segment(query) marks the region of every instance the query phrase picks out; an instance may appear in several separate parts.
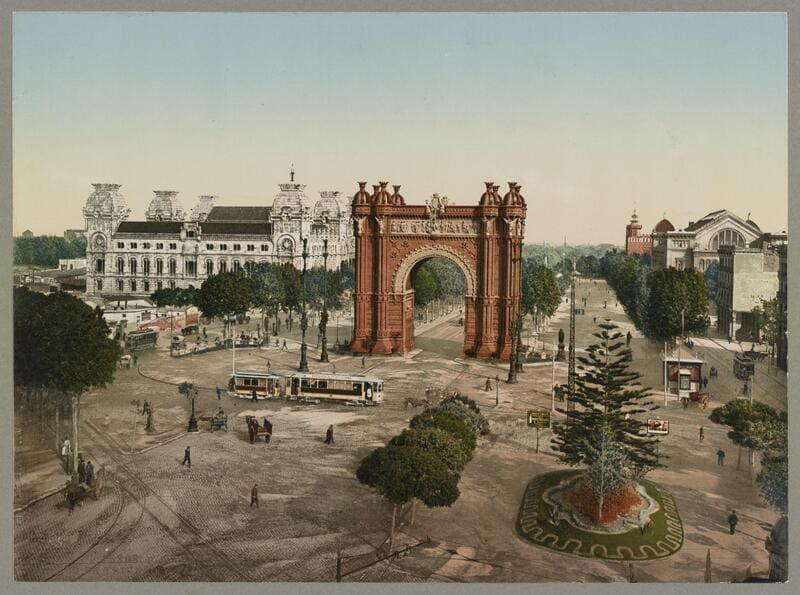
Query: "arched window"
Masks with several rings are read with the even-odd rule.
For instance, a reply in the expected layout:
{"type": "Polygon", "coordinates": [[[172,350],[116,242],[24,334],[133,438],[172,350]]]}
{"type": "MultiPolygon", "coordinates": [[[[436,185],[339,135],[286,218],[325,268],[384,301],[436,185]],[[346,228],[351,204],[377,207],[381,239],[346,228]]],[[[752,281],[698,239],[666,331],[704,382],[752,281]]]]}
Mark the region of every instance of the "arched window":
{"type": "Polygon", "coordinates": [[[227,261],[222,259],[219,263],[219,273],[223,273],[227,272],[227,261]]]}
{"type": "Polygon", "coordinates": [[[131,290],[133,292],[137,291],[137,283],[135,279],[130,280],[131,290]]]}
{"type": "Polygon", "coordinates": [[[119,279],[117,282],[118,291],[122,292],[123,290],[124,292],[124,283],[122,279],[119,279]]]}
{"type": "Polygon", "coordinates": [[[137,273],[137,262],[135,258],[131,258],[129,262],[130,264],[130,270],[131,274],[136,275],[137,273]]]}
{"type": "Polygon", "coordinates": [[[235,272],[239,272],[241,269],[241,265],[239,261],[238,260],[234,260],[233,263],[233,271],[235,272]]]}
{"type": "Polygon", "coordinates": [[[745,247],[745,241],[743,236],[736,230],[728,228],[717,233],[712,240],[710,246],[711,249],[716,250],[721,246],[730,245],[738,247],[745,247]]]}
{"type": "Polygon", "coordinates": [[[98,291],[102,291],[103,287],[103,283],[102,279],[97,279],[96,282],[96,288],[98,291]]]}
{"type": "Polygon", "coordinates": [[[149,258],[145,258],[144,260],[143,258],[143,274],[147,276],[148,275],[150,274],[150,262],[149,258]]]}
{"type": "Polygon", "coordinates": [[[170,289],[175,289],[176,285],[175,281],[170,281],[169,284],[170,289]]]}
{"type": "Polygon", "coordinates": [[[175,276],[176,274],[177,268],[177,264],[175,260],[176,259],[170,259],[168,265],[169,276],[175,276]]]}
{"type": "Polygon", "coordinates": [[[105,262],[104,259],[97,259],[95,262],[95,271],[98,273],[104,273],[104,266],[105,262]]]}
{"type": "Polygon", "coordinates": [[[205,265],[206,271],[206,275],[208,276],[212,276],[214,271],[214,267],[213,262],[212,260],[207,260],[205,265]]]}
{"type": "Polygon", "coordinates": [[[148,280],[144,280],[143,283],[143,288],[144,292],[149,293],[150,291],[150,283],[148,280]]]}
{"type": "Polygon", "coordinates": [[[156,259],[156,273],[159,277],[163,275],[163,261],[161,258],[157,258],[159,259],[156,259]]]}
{"type": "Polygon", "coordinates": [[[124,271],[124,259],[120,257],[121,258],[117,258],[117,272],[119,273],[123,273],[124,271]]]}

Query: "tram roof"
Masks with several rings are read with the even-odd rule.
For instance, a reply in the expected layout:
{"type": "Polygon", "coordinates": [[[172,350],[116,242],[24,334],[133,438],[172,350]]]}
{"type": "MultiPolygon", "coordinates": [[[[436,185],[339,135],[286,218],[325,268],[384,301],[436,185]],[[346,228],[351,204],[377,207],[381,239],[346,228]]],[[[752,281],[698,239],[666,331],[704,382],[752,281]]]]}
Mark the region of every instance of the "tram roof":
{"type": "Polygon", "coordinates": [[[265,378],[279,378],[283,376],[278,374],[258,371],[251,371],[239,370],[230,376],[245,376],[265,378]]]}
{"type": "Polygon", "coordinates": [[[369,381],[373,382],[376,381],[383,382],[383,380],[375,377],[367,377],[363,375],[351,375],[327,373],[292,373],[287,375],[287,377],[309,378],[341,380],[358,381],[369,381]]]}

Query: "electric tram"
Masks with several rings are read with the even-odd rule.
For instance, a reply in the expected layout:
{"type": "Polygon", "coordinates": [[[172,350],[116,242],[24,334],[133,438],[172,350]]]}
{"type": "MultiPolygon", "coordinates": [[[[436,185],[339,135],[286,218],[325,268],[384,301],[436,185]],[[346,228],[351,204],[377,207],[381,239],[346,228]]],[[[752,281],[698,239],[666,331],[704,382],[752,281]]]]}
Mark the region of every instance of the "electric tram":
{"type": "Polygon", "coordinates": [[[159,333],[156,329],[149,328],[138,330],[134,330],[128,333],[125,339],[125,343],[128,350],[132,351],[136,351],[155,347],[156,345],[159,333]]]}
{"type": "Polygon", "coordinates": [[[229,378],[228,391],[240,397],[252,399],[253,391],[255,391],[257,399],[284,397],[291,400],[313,401],[322,400],[355,403],[362,405],[375,405],[383,402],[383,380],[359,375],[330,374],[322,373],[295,373],[283,375],[262,372],[238,371],[229,378]]]}

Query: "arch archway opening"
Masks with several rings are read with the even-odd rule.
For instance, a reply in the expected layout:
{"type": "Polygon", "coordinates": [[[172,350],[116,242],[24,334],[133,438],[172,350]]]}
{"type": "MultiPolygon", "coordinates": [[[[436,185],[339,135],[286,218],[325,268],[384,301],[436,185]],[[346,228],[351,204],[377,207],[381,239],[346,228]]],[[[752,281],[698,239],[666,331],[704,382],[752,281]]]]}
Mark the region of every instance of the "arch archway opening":
{"type": "Polygon", "coordinates": [[[413,303],[413,308],[406,311],[406,323],[411,341],[416,347],[454,358],[463,356],[465,339],[465,319],[467,315],[465,300],[467,280],[458,263],[446,257],[434,256],[421,259],[412,266],[407,275],[405,282],[406,301],[413,303]]]}

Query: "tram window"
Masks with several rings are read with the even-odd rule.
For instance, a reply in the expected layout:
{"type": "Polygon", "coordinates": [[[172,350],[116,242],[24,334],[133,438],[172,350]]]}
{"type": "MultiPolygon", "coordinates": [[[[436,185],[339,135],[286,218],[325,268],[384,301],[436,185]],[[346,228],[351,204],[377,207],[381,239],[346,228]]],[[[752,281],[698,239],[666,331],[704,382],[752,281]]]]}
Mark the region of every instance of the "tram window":
{"type": "Polygon", "coordinates": [[[327,381],[325,380],[319,380],[317,384],[318,384],[318,388],[324,389],[327,388],[327,381]]]}

